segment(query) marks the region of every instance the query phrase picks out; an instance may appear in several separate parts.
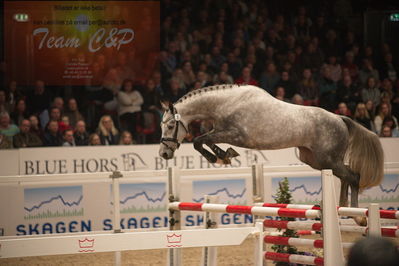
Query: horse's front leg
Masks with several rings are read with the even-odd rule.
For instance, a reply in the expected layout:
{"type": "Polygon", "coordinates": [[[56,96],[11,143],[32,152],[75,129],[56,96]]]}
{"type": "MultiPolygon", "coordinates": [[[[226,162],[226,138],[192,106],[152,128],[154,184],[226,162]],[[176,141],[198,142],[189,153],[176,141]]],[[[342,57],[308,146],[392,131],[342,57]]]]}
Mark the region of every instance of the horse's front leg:
{"type": "Polygon", "coordinates": [[[218,158],[213,154],[204,148],[203,145],[206,144],[208,145],[209,143],[208,133],[205,134],[195,138],[193,142],[194,148],[199,152],[206,158],[208,162],[212,163],[216,163],[218,158]]]}
{"type": "Polygon", "coordinates": [[[231,160],[230,159],[239,155],[240,154],[230,147],[225,151],[215,144],[211,144],[207,146],[214,152],[217,157],[223,161],[223,164],[230,164],[231,162],[231,160]]]}

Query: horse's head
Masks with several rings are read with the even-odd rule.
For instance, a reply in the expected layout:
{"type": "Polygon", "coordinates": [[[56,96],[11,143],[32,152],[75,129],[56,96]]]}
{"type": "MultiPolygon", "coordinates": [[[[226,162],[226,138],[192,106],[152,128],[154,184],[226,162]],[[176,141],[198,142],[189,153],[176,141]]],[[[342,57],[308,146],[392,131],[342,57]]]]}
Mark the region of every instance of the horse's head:
{"type": "Polygon", "coordinates": [[[185,137],[188,132],[187,127],[182,120],[182,118],[175,108],[171,103],[168,105],[162,103],[162,106],[165,110],[161,124],[161,128],[162,132],[161,141],[159,152],[160,156],[165,159],[169,159],[173,158],[174,153],[176,149],[178,149],[181,143],[185,137]]]}

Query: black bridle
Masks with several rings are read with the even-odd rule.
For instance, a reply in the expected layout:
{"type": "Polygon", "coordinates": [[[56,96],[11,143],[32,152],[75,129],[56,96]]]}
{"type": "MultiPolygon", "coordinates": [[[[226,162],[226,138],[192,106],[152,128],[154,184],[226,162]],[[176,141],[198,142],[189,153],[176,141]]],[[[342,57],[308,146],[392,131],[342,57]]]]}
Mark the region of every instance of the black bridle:
{"type": "Polygon", "coordinates": [[[181,120],[180,114],[178,114],[176,109],[173,107],[174,108],[170,108],[170,109],[172,113],[172,118],[162,123],[166,123],[173,119],[175,120],[175,126],[173,136],[172,138],[161,138],[161,140],[160,142],[168,148],[172,150],[174,150],[165,142],[171,142],[176,143],[178,149],[180,147],[180,143],[179,143],[177,138],[179,126],[179,124],[181,124],[186,132],[187,134],[188,132],[188,130],[184,124],[181,120]]]}

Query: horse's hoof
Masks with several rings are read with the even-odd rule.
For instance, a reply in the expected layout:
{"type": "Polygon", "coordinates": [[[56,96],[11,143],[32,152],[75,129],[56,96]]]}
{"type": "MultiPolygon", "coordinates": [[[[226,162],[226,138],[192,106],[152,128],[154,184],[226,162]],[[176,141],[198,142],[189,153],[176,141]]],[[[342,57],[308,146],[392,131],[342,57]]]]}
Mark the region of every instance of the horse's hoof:
{"type": "Polygon", "coordinates": [[[231,158],[239,156],[240,154],[233,149],[234,148],[229,147],[226,151],[226,157],[231,158]]]}
{"type": "Polygon", "coordinates": [[[218,164],[222,165],[227,164],[231,164],[231,160],[228,158],[223,158],[225,159],[218,158],[215,163],[218,164]]]}
{"type": "Polygon", "coordinates": [[[353,218],[357,225],[362,226],[367,226],[367,221],[366,217],[355,217],[353,218]]]}

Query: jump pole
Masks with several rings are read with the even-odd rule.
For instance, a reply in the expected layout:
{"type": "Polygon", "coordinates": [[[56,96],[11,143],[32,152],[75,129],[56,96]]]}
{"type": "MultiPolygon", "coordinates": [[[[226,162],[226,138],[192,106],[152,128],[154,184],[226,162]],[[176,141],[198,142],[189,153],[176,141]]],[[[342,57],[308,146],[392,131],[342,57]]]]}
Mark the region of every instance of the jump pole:
{"type": "MultiPolygon", "coordinates": [[[[252,178],[253,196],[253,200],[254,204],[263,202],[265,201],[264,194],[264,183],[263,164],[253,164],[251,170],[252,168],[252,178]]],[[[259,231],[258,235],[255,236],[253,240],[254,242],[254,250],[255,248],[254,257],[254,265],[259,266],[266,265],[264,258],[264,243],[262,238],[264,229],[263,226],[263,218],[259,216],[255,215],[253,217],[254,221],[254,225],[259,231]]]]}
{"type": "MultiPolygon", "coordinates": [[[[201,265],[206,266],[216,266],[217,264],[217,248],[215,247],[204,247],[202,251],[202,261],[201,265]]],[[[204,222],[205,229],[212,229],[217,228],[217,215],[216,213],[206,212],[204,216],[204,218],[205,224],[204,222]]],[[[216,195],[205,195],[205,202],[208,203],[218,203],[219,197],[216,195]]]]}
{"type": "MultiPolygon", "coordinates": [[[[120,225],[120,197],[119,182],[119,178],[123,177],[123,175],[118,171],[114,171],[110,177],[112,180],[113,202],[113,232],[116,233],[122,233],[120,225]]],[[[121,251],[115,251],[114,263],[116,266],[120,266],[122,262],[120,261],[122,260],[121,255],[121,251]]]]}
{"type": "MultiPolygon", "coordinates": [[[[180,176],[177,168],[169,167],[168,170],[168,180],[169,198],[169,202],[173,203],[174,202],[180,200],[180,176]]],[[[170,230],[181,230],[181,215],[180,211],[176,211],[169,209],[169,223],[170,230]]],[[[181,249],[177,248],[173,248],[168,250],[168,258],[167,265],[172,266],[181,266],[181,249]]]]}
{"type": "Polygon", "coordinates": [[[344,266],[345,262],[343,252],[341,235],[338,220],[338,215],[336,207],[337,205],[335,196],[336,196],[332,170],[322,170],[322,202],[323,212],[322,217],[323,227],[322,231],[324,242],[324,266],[344,266]]]}

